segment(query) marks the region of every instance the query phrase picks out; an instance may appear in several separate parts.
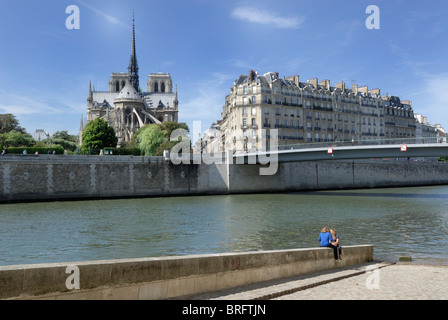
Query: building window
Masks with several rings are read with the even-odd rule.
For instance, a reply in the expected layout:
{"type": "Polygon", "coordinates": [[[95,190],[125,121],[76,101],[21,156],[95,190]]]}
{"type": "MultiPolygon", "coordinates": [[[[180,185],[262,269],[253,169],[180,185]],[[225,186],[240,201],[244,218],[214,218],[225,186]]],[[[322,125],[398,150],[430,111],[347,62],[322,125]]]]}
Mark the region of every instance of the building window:
{"type": "Polygon", "coordinates": [[[247,88],[245,85],[243,88],[243,94],[247,94],[247,88]]]}
{"type": "Polygon", "coordinates": [[[161,92],[164,93],[165,91],[165,84],[163,81],[161,84],[161,92]]]}
{"type": "Polygon", "coordinates": [[[257,87],[256,86],[252,86],[252,93],[255,94],[257,93],[257,87]]]}
{"type": "Polygon", "coordinates": [[[251,115],[254,116],[256,115],[256,107],[251,107],[251,115]]]}
{"type": "Polygon", "coordinates": [[[256,96],[252,96],[251,101],[252,104],[256,103],[256,96]]]}
{"type": "Polygon", "coordinates": [[[307,133],[307,141],[310,142],[312,141],[311,134],[312,133],[307,133]]]}
{"type": "Polygon", "coordinates": [[[248,98],[247,97],[243,97],[243,105],[247,105],[248,103],[248,98]]]}
{"type": "Polygon", "coordinates": [[[155,83],[154,86],[154,92],[158,92],[158,83],[155,83]]]}
{"type": "Polygon", "coordinates": [[[242,110],[242,114],[243,116],[247,116],[247,114],[246,107],[243,107],[242,110]]]}

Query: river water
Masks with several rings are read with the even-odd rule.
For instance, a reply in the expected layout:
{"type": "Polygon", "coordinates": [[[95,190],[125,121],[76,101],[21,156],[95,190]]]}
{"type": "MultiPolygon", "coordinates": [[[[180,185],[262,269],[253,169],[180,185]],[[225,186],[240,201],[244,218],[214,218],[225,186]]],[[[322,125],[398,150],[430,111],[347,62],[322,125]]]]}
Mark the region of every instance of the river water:
{"type": "Polygon", "coordinates": [[[431,264],[448,265],[448,186],[432,187],[400,188],[265,194],[179,197],[14,204],[0,204],[0,265],[111,259],[213,253],[306,248],[318,246],[318,234],[323,226],[336,227],[343,245],[374,244],[374,258],[395,261],[401,256],[412,256],[413,262],[431,264]]]}

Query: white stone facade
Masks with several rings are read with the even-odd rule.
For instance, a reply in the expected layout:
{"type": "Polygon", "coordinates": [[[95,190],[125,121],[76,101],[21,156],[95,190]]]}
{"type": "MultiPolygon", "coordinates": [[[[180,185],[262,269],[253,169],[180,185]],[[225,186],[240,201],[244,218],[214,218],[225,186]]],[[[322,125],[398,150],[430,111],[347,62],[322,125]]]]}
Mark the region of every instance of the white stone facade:
{"type": "Polygon", "coordinates": [[[251,69],[249,75],[240,75],[226,97],[222,112],[221,128],[223,149],[232,149],[236,152],[251,152],[268,148],[270,144],[270,129],[278,129],[278,148],[288,148],[303,144],[313,144],[313,146],[327,146],[338,143],[402,143],[416,139],[416,122],[410,101],[402,101],[396,96],[382,96],[379,89],[369,90],[367,86],[360,87],[355,84],[349,89],[344,82],[331,86],[329,80],[319,81],[315,78],[301,83],[298,75],[280,78],[278,73],[272,72],[261,75],[251,69]],[[262,129],[266,129],[264,135],[262,129]]]}

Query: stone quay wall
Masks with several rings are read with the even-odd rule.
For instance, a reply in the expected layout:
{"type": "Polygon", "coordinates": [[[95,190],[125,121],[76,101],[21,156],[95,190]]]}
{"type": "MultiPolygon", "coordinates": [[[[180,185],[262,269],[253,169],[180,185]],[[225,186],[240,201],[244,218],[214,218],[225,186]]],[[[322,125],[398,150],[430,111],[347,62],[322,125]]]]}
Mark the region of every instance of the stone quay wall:
{"type": "Polygon", "coordinates": [[[317,190],[373,188],[382,187],[400,187],[434,185],[448,185],[448,164],[435,162],[379,160],[331,161],[310,161],[279,163],[275,175],[260,175],[260,165],[236,164],[183,164],[175,165],[162,157],[124,156],[97,156],[29,155],[27,156],[4,156],[0,158],[0,203],[13,202],[67,200],[189,195],[282,192],[317,190]]]}
{"type": "Polygon", "coordinates": [[[277,279],[360,264],[373,260],[373,246],[369,245],[344,246],[344,260],[334,261],[332,248],[315,248],[269,251],[211,254],[165,257],[108,260],[5,266],[0,266],[0,299],[35,299],[76,300],[80,299],[97,300],[119,300],[123,299],[142,300],[156,300],[180,297],[187,295],[214,291],[264,281],[277,279]]]}

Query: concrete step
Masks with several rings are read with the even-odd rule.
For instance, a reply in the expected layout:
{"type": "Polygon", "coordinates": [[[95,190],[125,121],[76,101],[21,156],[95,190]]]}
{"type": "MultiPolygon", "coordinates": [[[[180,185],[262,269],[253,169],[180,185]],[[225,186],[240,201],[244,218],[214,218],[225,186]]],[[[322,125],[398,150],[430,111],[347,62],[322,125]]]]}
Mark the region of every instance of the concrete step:
{"type": "Polygon", "coordinates": [[[392,264],[386,262],[374,261],[369,263],[333,270],[311,273],[299,276],[257,283],[218,291],[180,297],[176,298],[176,300],[263,300],[267,300],[271,299],[328,283],[363,274],[368,270],[385,267],[392,264]]]}

